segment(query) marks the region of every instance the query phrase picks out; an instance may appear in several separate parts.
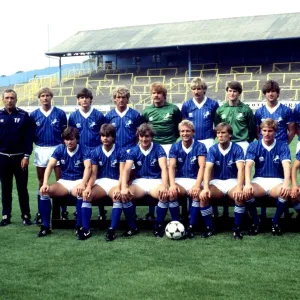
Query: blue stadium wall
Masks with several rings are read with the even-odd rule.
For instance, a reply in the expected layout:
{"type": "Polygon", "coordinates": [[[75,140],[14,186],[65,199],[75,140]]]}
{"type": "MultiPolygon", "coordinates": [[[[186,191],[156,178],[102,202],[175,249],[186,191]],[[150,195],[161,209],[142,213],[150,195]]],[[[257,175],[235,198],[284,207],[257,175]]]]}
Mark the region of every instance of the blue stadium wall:
{"type": "Polygon", "coordinates": [[[211,63],[217,63],[220,65],[231,65],[270,64],[276,62],[283,62],[300,61],[300,39],[291,39],[289,40],[284,39],[280,40],[275,40],[248,42],[230,43],[196,46],[183,46],[177,47],[124,51],[112,54],[103,53],[103,63],[113,63],[113,69],[134,68],[138,62],[142,68],[147,68],[185,67],[187,67],[189,59],[189,51],[192,64],[211,63]]]}

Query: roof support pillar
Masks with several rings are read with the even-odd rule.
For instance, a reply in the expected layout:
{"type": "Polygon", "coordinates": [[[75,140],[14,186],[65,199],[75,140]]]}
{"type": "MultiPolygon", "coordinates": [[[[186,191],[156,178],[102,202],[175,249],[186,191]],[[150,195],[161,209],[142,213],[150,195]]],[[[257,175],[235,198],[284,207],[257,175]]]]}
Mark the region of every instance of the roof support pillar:
{"type": "Polygon", "coordinates": [[[191,51],[189,48],[188,53],[188,79],[191,80],[191,51]]]}
{"type": "Polygon", "coordinates": [[[61,87],[62,83],[62,68],[61,61],[61,57],[59,57],[59,84],[61,87]]]}

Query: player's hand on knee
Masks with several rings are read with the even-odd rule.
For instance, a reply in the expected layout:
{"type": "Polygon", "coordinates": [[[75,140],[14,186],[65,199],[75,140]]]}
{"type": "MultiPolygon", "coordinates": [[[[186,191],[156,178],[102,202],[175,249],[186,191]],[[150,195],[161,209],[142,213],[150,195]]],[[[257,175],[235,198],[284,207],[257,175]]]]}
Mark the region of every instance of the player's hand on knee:
{"type": "Polygon", "coordinates": [[[253,186],[251,185],[245,185],[243,189],[243,193],[246,199],[247,198],[251,198],[253,196],[254,192],[253,186]]]}
{"type": "Polygon", "coordinates": [[[210,199],[211,197],[211,193],[209,189],[203,189],[200,194],[200,199],[204,201],[206,201],[210,199]]]}
{"type": "Polygon", "coordinates": [[[121,190],[120,189],[116,189],[113,193],[113,201],[115,202],[119,202],[121,199],[121,190]]]}
{"type": "Polygon", "coordinates": [[[280,194],[279,192],[280,197],[287,198],[290,194],[290,188],[288,186],[282,185],[280,188],[280,194]]]}
{"type": "Polygon", "coordinates": [[[242,190],[237,190],[233,192],[233,197],[235,201],[240,202],[244,200],[242,199],[244,199],[242,190]]]}
{"type": "Polygon", "coordinates": [[[200,187],[197,187],[193,186],[190,190],[188,194],[192,199],[198,199],[199,195],[201,190],[200,187]]]}
{"type": "Polygon", "coordinates": [[[91,189],[92,188],[88,187],[82,192],[82,195],[83,201],[88,201],[90,199],[91,193],[91,189]]]}
{"type": "Polygon", "coordinates": [[[129,188],[125,188],[124,190],[124,187],[121,191],[121,199],[123,203],[125,203],[131,200],[133,196],[133,193],[131,192],[129,188]]]}
{"type": "Polygon", "coordinates": [[[167,187],[163,186],[161,186],[158,191],[158,195],[159,199],[160,200],[164,202],[169,200],[169,193],[167,187]]]}
{"type": "Polygon", "coordinates": [[[82,194],[85,189],[85,185],[82,183],[80,183],[76,188],[76,193],[78,196],[82,196],[82,194]]]}
{"type": "Polygon", "coordinates": [[[171,185],[169,189],[169,193],[168,191],[170,199],[175,200],[173,199],[177,199],[179,191],[179,190],[178,186],[174,185],[171,185]]]}
{"type": "Polygon", "coordinates": [[[49,192],[49,185],[45,185],[43,184],[40,189],[40,193],[43,194],[45,194],[49,192]]]}
{"type": "Polygon", "coordinates": [[[299,193],[299,189],[296,185],[296,187],[293,187],[291,190],[290,194],[291,198],[295,199],[296,198],[298,197],[299,193]]]}

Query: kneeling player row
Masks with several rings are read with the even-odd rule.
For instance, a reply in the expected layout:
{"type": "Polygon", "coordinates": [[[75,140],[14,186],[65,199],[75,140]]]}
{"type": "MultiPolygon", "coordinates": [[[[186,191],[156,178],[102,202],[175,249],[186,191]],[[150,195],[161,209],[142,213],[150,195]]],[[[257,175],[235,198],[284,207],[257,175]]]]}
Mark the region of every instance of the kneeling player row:
{"type": "MultiPolygon", "coordinates": [[[[243,149],[238,145],[231,142],[232,130],[231,126],[225,123],[218,124],[215,129],[218,143],[212,146],[207,153],[206,147],[193,139],[194,131],[193,124],[186,119],[179,124],[181,141],[172,145],[169,155],[169,169],[167,165],[167,157],[163,147],[152,142],[154,133],[150,125],[142,124],[137,131],[140,144],[127,151],[116,147],[114,142],[116,135],[115,128],[109,124],[102,125],[100,132],[102,144],[97,147],[90,153],[77,144],[79,137],[77,129],[70,127],[63,132],[64,145],[59,146],[54,152],[47,167],[41,189],[41,211],[43,223],[38,236],[46,236],[50,231],[51,197],[66,196],[70,193],[77,198],[76,210],[77,214],[77,228],[79,239],[85,239],[90,236],[90,222],[93,200],[109,196],[113,202],[111,224],[106,239],[112,241],[123,209],[128,221],[129,228],[126,235],[130,236],[137,232],[135,221],[135,207],[132,203],[133,199],[139,200],[148,194],[159,200],[156,211],[157,217],[153,233],[157,237],[162,237],[164,232],[163,223],[169,208],[173,220],[179,220],[179,210],[178,197],[188,195],[192,200],[190,215],[190,222],[187,232],[189,237],[193,237],[193,227],[197,221],[197,217],[200,211],[207,229],[201,236],[208,237],[214,233],[212,214],[211,200],[227,195],[235,201],[235,223],[233,236],[241,239],[240,224],[246,205],[253,221],[252,232],[256,235],[259,231],[259,221],[255,204],[255,197],[262,197],[267,194],[278,199],[276,212],[273,220],[272,231],[274,235],[281,234],[279,219],[285,208],[287,199],[291,194],[296,210],[300,210],[300,205],[298,201],[299,191],[294,178],[292,193],[290,193],[290,152],[287,144],[276,140],[277,123],[270,118],[261,123],[262,140],[251,143],[246,153],[246,169],[243,149]],[[52,170],[59,161],[62,173],[57,183],[49,186],[48,181],[52,170]],[[251,170],[255,162],[254,178],[251,182],[251,170]],[[130,183],[133,172],[134,180],[130,183]],[[203,190],[201,185],[203,180],[203,190]]],[[[295,164],[293,178],[300,165],[299,158],[295,164]]]]}

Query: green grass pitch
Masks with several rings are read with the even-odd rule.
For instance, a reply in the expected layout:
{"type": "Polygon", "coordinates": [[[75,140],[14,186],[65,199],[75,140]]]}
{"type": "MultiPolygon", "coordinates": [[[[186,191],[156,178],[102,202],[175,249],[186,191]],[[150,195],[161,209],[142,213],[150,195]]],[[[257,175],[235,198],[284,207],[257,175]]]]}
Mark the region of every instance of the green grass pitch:
{"type": "MultiPolygon", "coordinates": [[[[14,192],[12,224],[0,229],[0,277],[0,299],[10,300],[31,299],[142,299],[289,299],[299,299],[300,289],[298,282],[300,233],[286,233],[281,237],[274,237],[268,232],[255,237],[245,236],[242,241],[233,240],[230,232],[220,233],[208,239],[201,239],[173,241],[166,238],[156,240],[150,231],[128,239],[117,238],[114,242],[104,242],[105,231],[93,230],[93,237],[86,241],[76,241],[73,230],[54,230],[53,234],[44,238],[37,238],[38,226],[25,227],[21,224],[20,213],[16,194],[14,192]]],[[[32,214],[36,213],[36,198],[37,182],[34,168],[31,161],[29,187],[32,214]]],[[[292,156],[295,156],[296,138],[291,145],[292,156]]],[[[71,207],[70,212],[75,210],[71,207]]]]}

